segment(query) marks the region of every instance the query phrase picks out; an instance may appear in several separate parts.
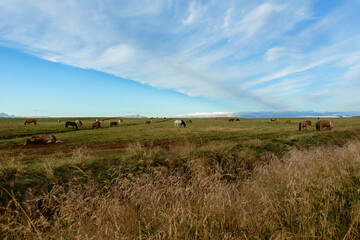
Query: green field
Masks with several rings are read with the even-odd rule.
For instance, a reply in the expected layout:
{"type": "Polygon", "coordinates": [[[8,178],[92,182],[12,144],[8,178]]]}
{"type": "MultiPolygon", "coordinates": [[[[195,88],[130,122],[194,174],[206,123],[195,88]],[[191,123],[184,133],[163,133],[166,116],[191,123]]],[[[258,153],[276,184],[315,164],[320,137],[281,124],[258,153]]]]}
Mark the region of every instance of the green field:
{"type": "Polygon", "coordinates": [[[2,211],[0,236],[39,238],[71,239],[76,237],[86,238],[85,233],[90,232],[97,239],[203,239],[284,238],[349,238],[358,237],[360,214],[359,195],[360,179],[358,161],[359,150],[352,158],[345,156],[360,139],[360,118],[334,118],[334,130],[315,131],[315,124],[318,119],[291,119],[291,124],[285,124],[285,118],[272,123],[269,119],[243,119],[229,123],[228,118],[194,119],[184,128],[174,127],[174,119],[153,118],[151,124],[145,126],[145,119],[126,119],[117,127],[109,127],[110,120],[101,121],[101,128],[92,130],[91,125],[95,118],[81,118],[83,125],[76,130],[64,126],[65,122],[75,118],[39,118],[36,125],[23,125],[24,119],[0,119],[0,178],[2,211]],[[113,204],[122,215],[111,212],[102,218],[96,208],[87,213],[89,216],[66,215],[64,209],[80,206],[80,212],[90,208],[86,199],[91,199],[99,205],[113,204]],[[340,155],[355,161],[343,166],[345,169],[331,169],[343,165],[334,162],[337,158],[327,165],[309,167],[312,163],[303,163],[314,156],[327,159],[340,155]],[[32,135],[54,134],[60,143],[46,145],[24,145],[32,135]],[[298,180],[281,179],[283,185],[277,186],[270,172],[285,176],[293,169],[299,170],[288,178],[299,173],[298,180]],[[311,199],[307,202],[291,197],[293,193],[287,187],[294,182],[302,189],[299,193],[302,199],[311,199]],[[256,202],[258,192],[264,191],[270,195],[265,198],[273,199],[270,212],[266,200],[256,202]],[[37,213],[25,210],[29,200],[38,199],[37,213]],[[95,215],[107,223],[108,228],[95,229],[96,221],[89,215],[95,215]],[[298,123],[303,120],[311,120],[313,124],[304,131],[298,131],[298,123]],[[338,182],[328,181],[319,187],[323,178],[331,179],[339,176],[340,186],[336,189],[338,182]],[[239,215],[247,211],[255,216],[250,219],[239,215]],[[296,158],[299,165],[290,166],[288,160],[296,158]],[[66,196],[63,201],[51,200],[53,196],[66,196]],[[254,201],[244,205],[237,200],[240,195],[242,200],[254,201]],[[308,185],[301,177],[310,173],[308,185]],[[258,189],[252,192],[242,187],[246,185],[258,189]],[[128,199],[123,202],[110,203],[115,199],[128,199]],[[70,227],[78,220],[80,228],[70,227]],[[53,228],[44,225],[60,224],[53,228]],[[322,172],[311,172],[318,167],[322,172]],[[232,211],[240,211],[236,217],[232,211]],[[338,212],[341,207],[349,209],[338,212]],[[152,216],[150,212],[156,212],[157,216],[152,216]],[[326,205],[328,213],[323,212],[326,205]],[[312,212],[313,216],[305,217],[312,212]],[[123,218],[130,219],[128,223],[123,218]],[[301,205],[295,209],[296,204],[301,205]]]}

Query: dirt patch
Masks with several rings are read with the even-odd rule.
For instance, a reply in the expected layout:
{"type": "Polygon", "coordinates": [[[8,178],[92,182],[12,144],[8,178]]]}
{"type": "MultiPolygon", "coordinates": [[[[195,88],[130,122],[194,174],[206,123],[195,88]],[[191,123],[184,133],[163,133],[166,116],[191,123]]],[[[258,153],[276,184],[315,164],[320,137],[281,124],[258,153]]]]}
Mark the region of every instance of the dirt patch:
{"type": "MultiPolygon", "coordinates": [[[[163,140],[153,140],[151,141],[125,142],[113,142],[92,144],[76,145],[69,145],[65,142],[52,144],[30,145],[16,144],[9,146],[4,147],[0,147],[0,150],[5,151],[11,152],[15,150],[29,150],[25,155],[45,155],[58,154],[70,152],[80,147],[85,147],[90,151],[98,151],[116,149],[123,149],[135,146],[146,148],[158,148],[168,150],[173,149],[179,146],[184,146],[188,144],[199,146],[202,143],[198,142],[194,142],[190,143],[181,141],[163,140]],[[33,149],[35,151],[30,151],[33,149]]],[[[19,154],[14,152],[9,154],[11,155],[13,154],[15,155],[19,154]]]]}

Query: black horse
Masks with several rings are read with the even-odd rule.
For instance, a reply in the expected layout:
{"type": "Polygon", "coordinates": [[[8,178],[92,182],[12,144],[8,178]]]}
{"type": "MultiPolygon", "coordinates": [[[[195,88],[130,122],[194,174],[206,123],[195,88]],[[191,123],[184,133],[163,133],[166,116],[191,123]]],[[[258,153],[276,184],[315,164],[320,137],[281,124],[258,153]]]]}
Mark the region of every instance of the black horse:
{"type": "Polygon", "coordinates": [[[71,126],[73,126],[73,130],[75,126],[76,130],[79,128],[78,127],[76,123],[74,122],[68,121],[65,123],[65,127],[68,128],[69,124],[71,126]]]}
{"type": "Polygon", "coordinates": [[[180,128],[183,124],[184,129],[186,127],[186,123],[182,120],[181,121],[180,128]]]}

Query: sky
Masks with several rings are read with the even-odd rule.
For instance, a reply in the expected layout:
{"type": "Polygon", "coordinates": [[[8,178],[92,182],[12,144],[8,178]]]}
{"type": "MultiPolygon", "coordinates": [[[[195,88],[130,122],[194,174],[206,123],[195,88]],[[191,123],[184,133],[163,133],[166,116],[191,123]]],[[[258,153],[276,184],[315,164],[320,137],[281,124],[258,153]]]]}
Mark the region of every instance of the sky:
{"type": "Polygon", "coordinates": [[[91,0],[87,1],[65,0],[61,1],[19,0],[0,0],[0,112],[23,116],[120,116],[138,114],[146,116],[170,116],[202,113],[212,115],[221,113],[275,111],[360,112],[360,0],[339,1],[335,0],[254,1],[236,0],[223,1],[145,0],[91,0]]]}

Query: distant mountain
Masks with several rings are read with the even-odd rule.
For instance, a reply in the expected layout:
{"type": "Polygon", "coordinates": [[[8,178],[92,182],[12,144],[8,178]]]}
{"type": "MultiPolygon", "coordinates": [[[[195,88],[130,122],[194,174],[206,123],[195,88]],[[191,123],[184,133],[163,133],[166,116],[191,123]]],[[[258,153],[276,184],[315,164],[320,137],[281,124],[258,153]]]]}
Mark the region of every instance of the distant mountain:
{"type": "Polygon", "coordinates": [[[317,117],[341,117],[339,116],[346,117],[359,116],[360,114],[359,112],[326,112],[304,111],[264,111],[262,112],[224,112],[202,113],[196,113],[176,115],[175,117],[201,118],[225,117],[253,118],[296,118],[317,117]]]}
{"type": "Polygon", "coordinates": [[[289,117],[287,118],[306,117],[339,117],[341,116],[346,117],[350,117],[354,116],[359,115],[359,112],[330,112],[326,111],[326,112],[304,111],[278,111],[280,112],[273,111],[269,111],[267,112],[244,112],[234,113],[234,116],[238,117],[249,118],[270,118],[275,117],[280,118],[284,118],[289,117]]]}
{"type": "Polygon", "coordinates": [[[16,116],[14,115],[9,115],[3,112],[1,113],[0,114],[0,118],[16,118],[16,116]]]}
{"type": "Polygon", "coordinates": [[[0,118],[28,118],[26,117],[33,118],[49,118],[46,116],[20,116],[10,115],[6,113],[2,112],[1,114],[0,112],[0,118]]]}
{"type": "Polygon", "coordinates": [[[138,114],[136,115],[121,116],[123,117],[121,118],[148,118],[146,116],[142,116],[138,114]]]}

